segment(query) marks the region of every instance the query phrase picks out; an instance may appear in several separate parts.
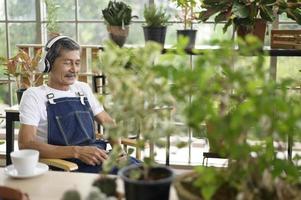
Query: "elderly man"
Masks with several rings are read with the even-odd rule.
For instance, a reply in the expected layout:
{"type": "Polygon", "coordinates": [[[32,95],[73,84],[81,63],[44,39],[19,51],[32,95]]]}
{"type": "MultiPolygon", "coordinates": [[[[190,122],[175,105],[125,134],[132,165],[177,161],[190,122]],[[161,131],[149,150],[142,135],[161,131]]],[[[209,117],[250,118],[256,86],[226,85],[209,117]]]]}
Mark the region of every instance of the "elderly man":
{"type": "MultiPolygon", "coordinates": [[[[20,119],[21,125],[19,135],[19,147],[22,149],[27,148],[39,150],[41,158],[58,158],[70,160],[77,163],[81,172],[88,172],[97,173],[102,169],[101,165],[108,157],[106,149],[106,144],[104,141],[95,139],[94,125],[94,120],[101,124],[114,124],[112,118],[107,114],[94,96],[90,87],[85,83],[77,81],[76,76],[80,69],[80,45],[67,36],[57,36],[48,42],[45,47],[46,53],[45,57],[41,60],[39,68],[45,73],[48,73],[48,84],[27,89],[23,95],[20,105],[20,119]]],[[[112,145],[120,145],[120,141],[110,141],[112,145]]],[[[131,157],[131,163],[137,163],[138,161],[131,157]]]]}

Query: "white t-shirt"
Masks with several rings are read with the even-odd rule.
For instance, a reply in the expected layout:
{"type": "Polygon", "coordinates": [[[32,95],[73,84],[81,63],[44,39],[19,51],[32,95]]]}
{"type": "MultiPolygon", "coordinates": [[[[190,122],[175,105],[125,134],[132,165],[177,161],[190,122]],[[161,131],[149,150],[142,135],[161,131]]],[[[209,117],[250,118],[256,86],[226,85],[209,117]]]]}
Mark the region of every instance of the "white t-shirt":
{"type": "Polygon", "coordinates": [[[77,92],[82,92],[87,99],[92,109],[94,116],[103,111],[103,107],[98,101],[94,95],[89,85],[82,82],[77,81],[72,85],[68,91],[57,90],[49,87],[47,85],[43,85],[38,87],[32,87],[26,90],[23,95],[21,100],[19,109],[20,113],[20,123],[23,124],[32,125],[37,127],[37,135],[39,140],[43,142],[47,142],[48,127],[46,106],[48,101],[47,94],[52,93],[54,94],[54,99],[65,97],[77,97],[77,92]]]}

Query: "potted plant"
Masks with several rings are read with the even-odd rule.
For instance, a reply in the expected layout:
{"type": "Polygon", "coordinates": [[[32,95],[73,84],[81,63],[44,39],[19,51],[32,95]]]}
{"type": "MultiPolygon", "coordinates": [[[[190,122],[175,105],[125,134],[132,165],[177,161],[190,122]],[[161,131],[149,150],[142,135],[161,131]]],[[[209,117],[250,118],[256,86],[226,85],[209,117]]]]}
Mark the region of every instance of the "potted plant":
{"type": "Polygon", "coordinates": [[[24,91],[29,87],[35,85],[36,82],[39,81],[40,75],[36,77],[36,73],[35,72],[39,61],[41,57],[41,50],[38,50],[35,55],[35,56],[31,58],[28,53],[20,49],[18,53],[14,56],[11,58],[7,59],[4,63],[6,74],[10,76],[15,77],[17,89],[17,93],[18,101],[19,103],[24,91]]]}
{"type": "Polygon", "coordinates": [[[128,35],[130,23],[133,17],[132,14],[132,10],[130,6],[123,2],[116,1],[114,0],[110,0],[108,4],[107,8],[106,8],[102,10],[102,14],[104,18],[107,25],[107,29],[109,33],[110,39],[112,40],[121,47],[123,46],[125,42],[128,35]]]}
{"type": "Polygon", "coordinates": [[[55,0],[45,0],[46,9],[47,13],[47,21],[46,25],[48,36],[48,40],[61,34],[59,32],[59,27],[57,21],[57,11],[59,7],[54,1],[55,0]]]}
{"type": "Polygon", "coordinates": [[[168,20],[169,20],[170,16],[166,14],[162,7],[158,8],[154,5],[149,5],[148,8],[145,4],[144,9],[144,16],[146,25],[142,27],[144,32],[145,41],[150,41],[148,40],[154,41],[160,43],[164,47],[165,38],[168,20]]]}
{"type": "MultiPolygon", "coordinates": [[[[144,149],[146,144],[165,145],[161,140],[166,138],[166,136],[174,132],[170,120],[171,105],[173,105],[173,99],[171,95],[168,82],[166,78],[158,76],[158,70],[160,66],[160,60],[162,46],[153,42],[149,42],[143,48],[127,49],[122,49],[109,42],[105,47],[106,51],[102,52],[100,65],[101,69],[106,75],[108,79],[109,97],[111,103],[106,103],[107,109],[116,121],[117,127],[106,128],[110,137],[122,138],[133,132],[138,132],[139,136],[137,142],[140,149],[144,149]]],[[[141,166],[131,166],[121,169],[119,173],[124,182],[126,199],[168,199],[170,185],[173,178],[173,173],[168,167],[155,165],[153,154],[145,157],[141,166]]],[[[114,163],[114,157],[112,157],[112,163],[114,163]]]]}
{"type": "MultiPolygon", "coordinates": [[[[298,80],[285,79],[274,82],[268,79],[267,75],[268,71],[263,67],[264,61],[263,54],[258,53],[259,42],[252,37],[247,36],[246,41],[239,40],[241,46],[240,51],[233,50],[233,41],[215,42],[211,43],[221,47],[213,51],[207,52],[197,58],[193,69],[187,68],[176,54],[178,65],[171,65],[165,68],[161,68],[162,74],[174,78],[173,93],[177,103],[186,102],[183,96],[192,95],[191,102],[183,109],[186,120],[186,124],[194,130],[199,131],[202,123],[209,121],[214,127],[212,134],[208,135],[211,145],[217,145],[222,138],[223,146],[219,148],[218,154],[228,157],[228,164],[227,168],[197,167],[192,174],[187,174],[177,178],[175,184],[180,199],[273,199],[298,199],[300,195],[300,169],[295,165],[299,158],[295,156],[296,162],[291,162],[285,159],[280,159],[277,155],[277,151],[284,151],[283,147],[289,136],[300,140],[299,117],[301,113],[300,104],[301,100],[297,94],[291,94],[288,89],[298,84],[298,80]],[[254,55],[252,59],[242,62],[241,55],[254,55]],[[240,68],[234,70],[233,65],[240,68]]],[[[168,54],[164,60],[174,60],[173,54],[168,54]]]]}
{"type": "Polygon", "coordinates": [[[182,16],[179,16],[182,21],[184,24],[184,29],[180,30],[177,30],[177,35],[178,41],[180,37],[187,37],[188,39],[187,45],[185,49],[190,50],[194,48],[195,44],[197,30],[192,29],[192,21],[196,18],[194,10],[194,8],[197,2],[196,0],[171,0],[177,4],[177,7],[180,7],[182,11],[182,16]]]}
{"type": "MultiPolygon", "coordinates": [[[[88,194],[84,199],[89,200],[122,200],[123,198],[122,194],[121,194],[117,191],[117,187],[116,178],[105,176],[107,175],[100,175],[99,178],[94,181],[92,185],[91,190],[88,194]]],[[[81,200],[81,194],[76,190],[72,189],[64,192],[62,199],[63,200],[81,200]]]]}
{"type": "Polygon", "coordinates": [[[301,24],[301,16],[300,3],[292,3],[297,1],[283,0],[271,0],[267,1],[255,0],[245,0],[243,1],[237,0],[217,1],[203,0],[201,6],[204,10],[200,12],[199,19],[204,22],[208,20],[212,16],[214,16],[214,22],[219,23],[225,21],[227,22],[224,26],[223,31],[226,32],[229,26],[233,25],[239,36],[243,37],[247,34],[250,33],[257,36],[263,43],[264,40],[266,25],[267,22],[273,22],[275,19],[275,14],[279,14],[286,13],[288,17],[301,24]]]}

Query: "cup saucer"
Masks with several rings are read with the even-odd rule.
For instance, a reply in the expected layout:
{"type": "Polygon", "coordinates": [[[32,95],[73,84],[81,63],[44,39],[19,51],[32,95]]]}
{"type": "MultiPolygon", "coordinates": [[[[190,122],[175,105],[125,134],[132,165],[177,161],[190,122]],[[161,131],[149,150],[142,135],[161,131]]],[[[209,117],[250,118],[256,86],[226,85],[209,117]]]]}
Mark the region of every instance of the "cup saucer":
{"type": "Polygon", "coordinates": [[[15,178],[29,178],[33,177],[38,176],[48,171],[49,169],[48,165],[47,165],[43,163],[38,163],[34,170],[34,173],[29,175],[19,175],[17,171],[14,166],[15,165],[10,165],[6,167],[5,166],[4,172],[9,176],[15,178]]]}

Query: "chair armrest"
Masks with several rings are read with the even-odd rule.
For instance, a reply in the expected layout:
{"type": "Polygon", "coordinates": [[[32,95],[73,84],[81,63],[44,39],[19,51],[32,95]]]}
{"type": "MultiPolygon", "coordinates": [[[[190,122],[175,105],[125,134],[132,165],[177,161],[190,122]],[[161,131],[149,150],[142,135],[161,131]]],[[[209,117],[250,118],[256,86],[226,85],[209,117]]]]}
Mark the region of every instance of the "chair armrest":
{"type": "Polygon", "coordinates": [[[77,164],[76,164],[72,162],[61,159],[40,159],[40,162],[44,163],[48,165],[56,167],[62,169],[66,171],[73,171],[78,169],[78,168],[77,164]]]}
{"type": "Polygon", "coordinates": [[[121,144],[131,146],[137,146],[137,140],[136,139],[122,138],[121,140],[121,144]]]}

